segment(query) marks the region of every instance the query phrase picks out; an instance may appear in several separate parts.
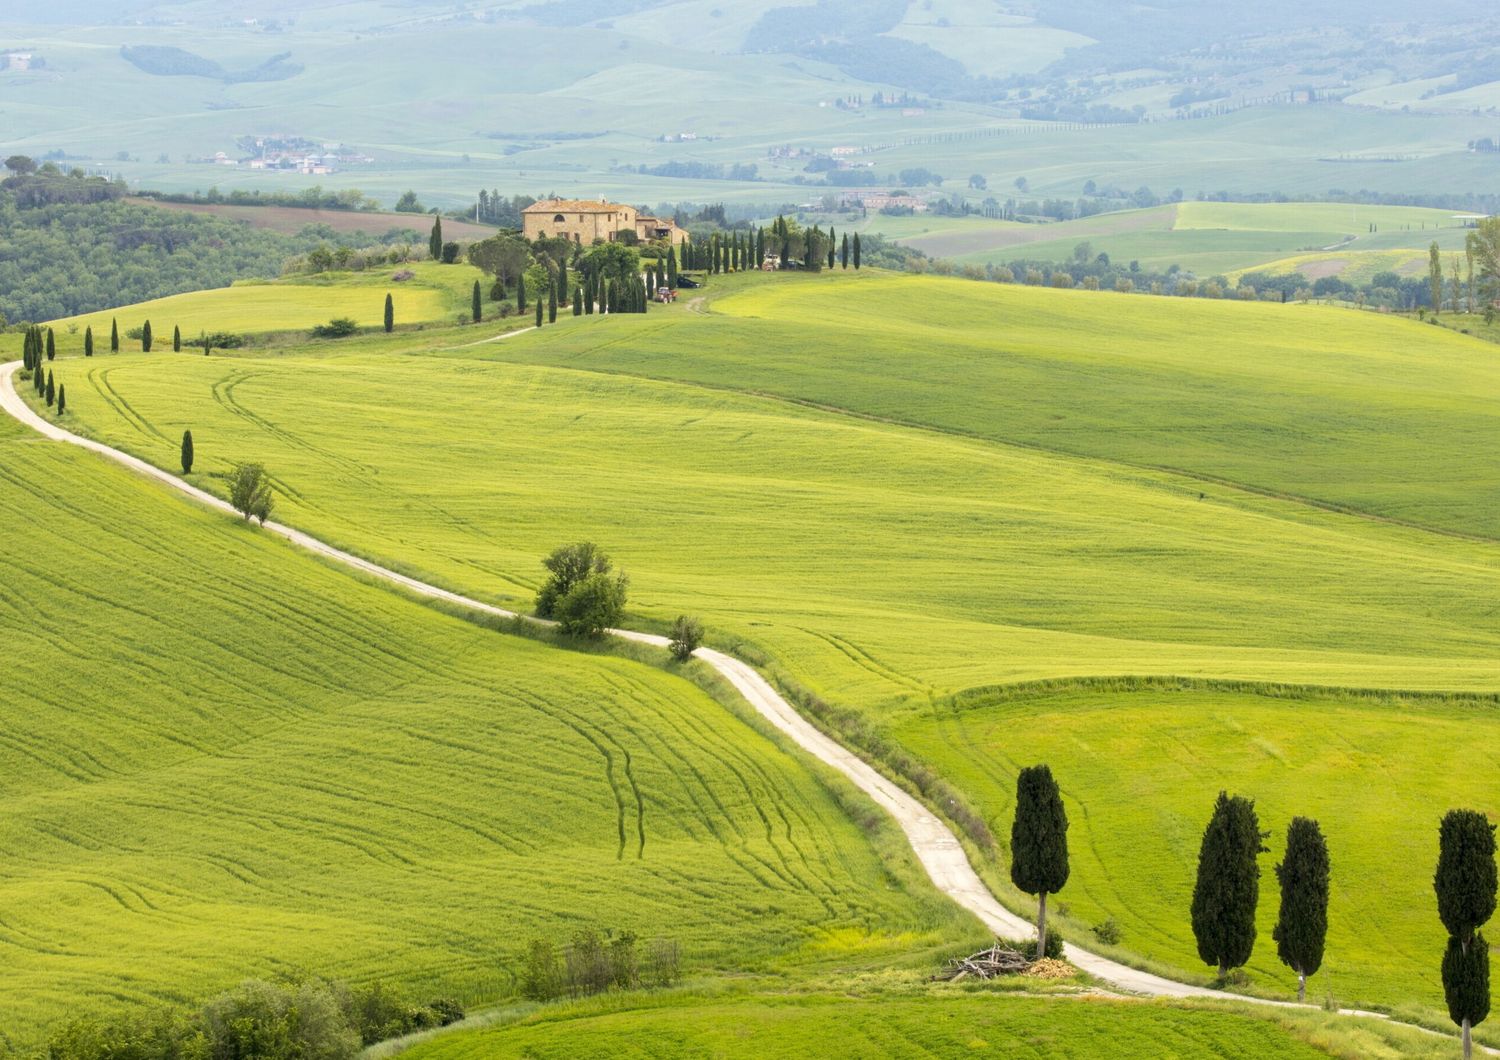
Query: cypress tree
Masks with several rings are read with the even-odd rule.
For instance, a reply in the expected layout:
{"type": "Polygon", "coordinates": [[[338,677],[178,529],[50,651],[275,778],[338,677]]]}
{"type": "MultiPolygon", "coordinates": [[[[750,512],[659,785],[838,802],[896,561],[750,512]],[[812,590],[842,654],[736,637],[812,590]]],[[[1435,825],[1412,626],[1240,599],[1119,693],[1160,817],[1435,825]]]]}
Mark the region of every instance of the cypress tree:
{"type": "Polygon", "coordinates": [[[93,357],[94,345],[91,326],[86,328],[84,340],[84,355],[87,357],[93,357]]]}
{"type": "Polygon", "coordinates": [[[1449,937],[1442,964],[1442,976],[1450,1017],[1462,1030],[1463,1057],[1467,1060],[1472,1057],[1472,1028],[1487,1020],[1490,1007],[1488,945],[1481,932],[1476,932],[1466,946],[1454,937],[1449,937]]]}
{"type": "Polygon", "coordinates": [[[1434,880],[1440,918],[1450,937],[1442,964],[1443,982],[1451,1019],[1461,1027],[1464,1058],[1472,1057],[1472,1028],[1487,1019],[1489,1008],[1488,946],[1479,930],[1495,912],[1497,887],[1495,828],[1483,813],[1471,810],[1454,810],[1445,815],[1440,825],[1440,854],[1434,880]]]}
{"type": "Polygon", "coordinates": [[[143,352],[149,353],[152,349],[153,341],[152,329],[149,319],[143,325],[141,342],[143,352]]]}
{"type": "Polygon", "coordinates": [[[667,260],[667,286],[673,290],[677,289],[678,271],[678,267],[676,250],[675,246],[669,249],[667,260]]]}
{"type": "Polygon", "coordinates": [[[518,277],[517,286],[517,313],[524,313],[527,308],[527,295],[525,278],[524,273],[518,277]]]}
{"type": "Polygon", "coordinates": [[[581,285],[575,289],[574,297],[572,303],[572,312],[575,317],[583,315],[583,304],[584,300],[581,285]]]}
{"type": "Polygon", "coordinates": [[[56,396],[52,371],[48,370],[46,375],[45,392],[45,398],[46,404],[50,407],[54,405],[56,396]]]}
{"type": "Polygon", "coordinates": [[[387,334],[393,332],[394,326],[394,309],[393,298],[391,294],[387,293],[384,306],[384,329],[387,334]]]}
{"type": "Polygon", "coordinates": [[[1279,918],[1273,933],[1280,961],[1298,974],[1298,1002],[1305,1002],[1307,977],[1317,972],[1321,965],[1326,935],[1330,869],[1326,842],[1316,821],[1296,816],[1288,827],[1285,859],[1275,867],[1281,893],[1279,918]]]}
{"type": "Polygon", "coordinates": [[[566,256],[559,264],[557,287],[559,304],[566,304],[568,300],[568,294],[571,289],[566,258],[566,256]]]}
{"type": "Polygon", "coordinates": [[[182,347],[181,339],[180,326],[174,325],[173,336],[173,352],[180,352],[182,347]]]}
{"type": "Polygon", "coordinates": [[[848,233],[846,232],[842,239],[841,250],[841,267],[845,270],[849,269],[850,259],[850,242],[848,233]]]}
{"type": "Polygon", "coordinates": [[[435,216],[429,240],[429,252],[432,260],[441,260],[443,247],[443,239],[441,221],[441,215],[435,216]]]}
{"type": "Polygon", "coordinates": [[[831,225],[828,237],[827,268],[831,271],[836,267],[836,259],[837,241],[835,229],[831,225]]]}
{"type": "Polygon", "coordinates": [[[53,329],[48,328],[46,335],[46,356],[48,361],[54,360],[56,355],[55,335],[53,329]]]}
{"type": "MultiPolygon", "coordinates": [[[[475,280],[473,284],[471,298],[471,311],[473,322],[478,323],[482,321],[482,291],[480,281],[475,280]]],[[[388,332],[391,328],[387,326],[388,332]]]]}
{"type": "Polygon", "coordinates": [[[65,384],[60,384],[58,388],[57,399],[57,411],[59,415],[65,414],[66,408],[65,384]]]}
{"type": "Polygon", "coordinates": [[[1256,937],[1255,913],[1258,900],[1258,854],[1265,850],[1252,800],[1221,792],[1202,840],[1190,918],[1201,960],[1217,968],[1220,979],[1226,978],[1230,969],[1244,965],[1251,955],[1256,937]]]}
{"type": "Polygon", "coordinates": [[[555,323],[557,318],[557,310],[558,306],[557,289],[555,285],[549,287],[547,313],[549,323],[555,323]]]}
{"type": "Polygon", "coordinates": [[[855,233],[853,240],[853,264],[856,271],[860,270],[861,264],[861,242],[859,233],[855,233]]]}
{"type": "Polygon", "coordinates": [[[535,326],[539,328],[543,326],[544,308],[544,304],[539,298],[535,303],[535,326]]]}
{"type": "Polygon", "coordinates": [[[191,473],[194,462],[194,445],[191,430],[185,430],[182,438],[180,454],[181,467],[184,475],[191,473]]]}
{"type": "Polygon", "coordinates": [[[111,331],[110,349],[112,353],[119,353],[119,334],[117,320],[112,318],[111,331]]]}
{"type": "Polygon", "coordinates": [[[1059,892],[1070,876],[1067,840],[1068,821],[1058,787],[1047,765],[1023,768],[1017,778],[1016,806],[1011,836],[1011,878],[1018,888],[1039,898],[1037,925],[1038,937],[1037,955],[1042,956],[1046,951],[1046,902],[1048,894],[1059,892]]]}
{"type": "Polygon", "coordinates": [[[28,328],[23,334],[23,368],[29,372],[33,367],[34,340],[32,330],[28,328]]]}
{"type": "Polygon", "coordinates": [[[584,311],[585,315],[593,315],[595,311],[596,295],[596,284],[594,276],[586,272],[584,283],[583,293],[584,311]]]}

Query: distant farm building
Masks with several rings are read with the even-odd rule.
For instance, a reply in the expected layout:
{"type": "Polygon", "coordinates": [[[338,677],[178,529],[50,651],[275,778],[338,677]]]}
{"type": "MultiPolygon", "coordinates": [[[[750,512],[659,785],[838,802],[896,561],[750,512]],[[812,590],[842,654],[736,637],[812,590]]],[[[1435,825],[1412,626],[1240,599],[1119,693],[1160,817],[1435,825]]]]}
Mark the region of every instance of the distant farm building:
{"type": "Polygon", "coordinates": [[[33,62],[33,53],[11,52],[3,56],[4,61],[3,66],[9,69],[22,72],[29,71],[33,62]]]}
{"type": "Polygon", "coordinates": [[[668,239],[674,247],[689,242],[689,234],[672,221],[641,214],[635,207],[606,201],[566,200],[546,200],[535,204],[523,211],[523,233],[529,239],[562,237],[580,245],[591,245],[597,241],[613,242],[621,239],[621,233],[632,233],[635,239],[644,242],[668,239]]]}

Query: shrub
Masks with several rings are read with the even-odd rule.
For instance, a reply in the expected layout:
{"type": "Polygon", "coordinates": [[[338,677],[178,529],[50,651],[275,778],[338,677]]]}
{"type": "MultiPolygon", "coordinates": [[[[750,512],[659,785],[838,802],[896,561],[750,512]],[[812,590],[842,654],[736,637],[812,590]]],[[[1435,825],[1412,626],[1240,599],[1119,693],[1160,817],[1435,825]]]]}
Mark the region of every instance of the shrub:
{"type": "Polygon", "coordinates": [[[619,623],[626,603],[628,580],[624,574],[613,576],[602,572],[589,575],[575,585],[556,603],[556,614],[560,630],[566,635],[584,637],[598,637],[619,623]]]}
{"type": "Polygon", "coordinates": [[[442,263],[450,265],[456,263],[460,255],[461,249],[460,245],[455,242],[447,242],[442,246],[441,259],[442,263]]]}
{"type": "Polygon", "coordinates": [[[1093,925],[1091,929],[1096,938],[1101,944],[1113,946],[1119,944],[1123,938],[1123,934],[1118,922],[1111,917],[1098,924],[1093,925]]]}
{"type": "Polygon", "coordinates": [[[673,625],[669,647],[671,654],[679,661],[687,661],[702,642],[703,634],[702,624],[697,618],[689,616],[679,616],[673,625]]]}
{"type": "Polygon", "coordinates": [[[262,981],[249,981],[209,1003],[201,1013],[202,1028],[213,1044],[212,1055],[229,1057],[254,1056],[316,1057],[320,1060],[344,1060],[358,1055],[360,1036],[351,1028],[329,985],[313,979],[291,991],[262,981]]]}
{"type": "Polygon", "coordinates": [[[358,329],[356,322],[349,318],[336,318],[325,324],[316,326],[311,330],[314,338],[336,339],[354,335],[358,329]]]}
{"type": "Polygon", "coordinates": [[[415,278],[415,272],[409,269],[402,269],[393,274],[392,279],[395,282],[405,282],[415,278]]]}
{"type": "MultiPolygon", "coordinates": [[[[1063,959],[1063,952],[1064,940],[1060,932],[1049,928],[1046,941],[1044,956],[1053,959],[1063,959]]],[[[1029,939],[1023,943],[1015,946],[1028,960],[1037,960],[1037,940],[1029,939]]]]}

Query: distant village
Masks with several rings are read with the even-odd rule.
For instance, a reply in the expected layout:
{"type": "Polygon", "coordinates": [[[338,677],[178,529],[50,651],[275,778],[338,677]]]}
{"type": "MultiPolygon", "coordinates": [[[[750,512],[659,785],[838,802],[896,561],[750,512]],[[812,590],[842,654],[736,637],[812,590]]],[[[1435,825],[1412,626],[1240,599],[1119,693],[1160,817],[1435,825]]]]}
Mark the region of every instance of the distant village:
{"type": "Polygon", "coordinates": [[[344,144],[312,141],[297,137],[273,136],[241,137],[237,144],[240,152],[237,156],[221,151],[209,157],[190,160],[203,164],[247,168],[251,170],[293,173],[318,176],[332,174],[344,169],[374,163],[374,158],[344,144]]]}

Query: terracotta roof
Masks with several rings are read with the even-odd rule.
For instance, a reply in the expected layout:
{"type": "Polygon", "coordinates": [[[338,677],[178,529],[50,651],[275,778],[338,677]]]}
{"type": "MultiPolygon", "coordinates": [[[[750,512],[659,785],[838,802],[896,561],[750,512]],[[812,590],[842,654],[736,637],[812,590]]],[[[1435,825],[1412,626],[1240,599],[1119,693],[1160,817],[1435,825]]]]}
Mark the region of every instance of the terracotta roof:
{"type": "Polygon", "coordinates": [[[537,203],[523,210],[523,214],[544,213],[613,213],[632,208],[622,204],[582,200],[550,200],[537,203]]]}

